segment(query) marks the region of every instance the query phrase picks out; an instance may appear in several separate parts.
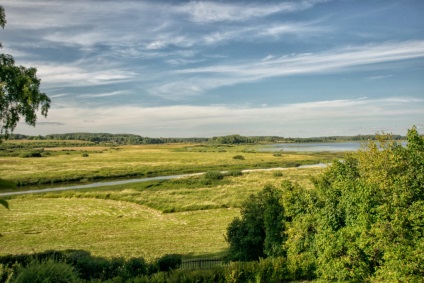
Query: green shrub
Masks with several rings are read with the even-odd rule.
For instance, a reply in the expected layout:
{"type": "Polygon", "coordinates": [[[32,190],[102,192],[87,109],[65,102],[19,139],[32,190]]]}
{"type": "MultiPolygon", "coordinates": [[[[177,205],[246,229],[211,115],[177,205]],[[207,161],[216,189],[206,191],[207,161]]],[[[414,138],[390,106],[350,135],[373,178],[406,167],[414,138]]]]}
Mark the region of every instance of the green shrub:
{"type": "Polygon", "coordinates": [[[63,262],[57,262],[51,259],[46,261],[42,261],[34,260],[28,265],[24,267],[18,267],[17,270],[16,275],[13,277],[11,282],[16,283],[57,283],[79,282],[78,276],[73,267],[63,262]]]}
{"type": "Polygon", "coordinates": [[[163,256],[156,261],[157,266],[160,272],[161,271],[169,271],[178,268],[181,264],[182,260],[182,256],[178,254],[169,254],[163,256]]]}
{"type": "Polygon", "coordinates": [[[224,174],[219,171],[209,171],[204,174],[204,178],[207,180],[213,180],[211,181],[218,180],[222,180],[225,176],[224,174]]]}
{"type": "Polygon", "coordinates": [[[284,174],[280,171],[274,171],[273,174],[274,177],[282,177],[283,175],[284,174]]]}
{"type": "Polygon", "coordinates": [[[281,157],[282,155],[283,154],[279,152],[275,152],[274,154],[273,152],[273,156],[277,157],[281,157]]]}
{"type": "Polygon", "coordinates": [[[10,181],[5,180],[1,179],[0,180],[0,189],[16,189],[16,184],[10,181]]]}
{"type": "Polygon", "coordinates": [[[23,158],[27,158],[42,157],[41,152],[37,151],[33,151],[35,152],[24,152],[19,155],[19,157],[23,158]]]}
{"type": "Polygon", "coordinates": [[[127,261],[125,265],[126,273],[127,271],[127,276],[131,278],[146,274],[148,273],[149,267],[149,266],[144,259],[145,258],[138,257],[140,258],[132,258],[127,261]]]}
{"type": "Polygon", "coordinates": [[[244,156],[240,155],[235,155],[237,156],[233,156],[233,159],[238,160],[245,160],[244,156]]]}
{"type": "Polygon", "coordinates": [[[84,153],[83,152],[82,157],[89,157],[89,154],[88,153],[84,153]]]}
{"type": "Polygon", "coordinates": [[[242,171],[238,170],[231,170],[227,172],[226,171],[225,176],[229,176],[236,177],[241,176],[243,175],[242,171]]]}

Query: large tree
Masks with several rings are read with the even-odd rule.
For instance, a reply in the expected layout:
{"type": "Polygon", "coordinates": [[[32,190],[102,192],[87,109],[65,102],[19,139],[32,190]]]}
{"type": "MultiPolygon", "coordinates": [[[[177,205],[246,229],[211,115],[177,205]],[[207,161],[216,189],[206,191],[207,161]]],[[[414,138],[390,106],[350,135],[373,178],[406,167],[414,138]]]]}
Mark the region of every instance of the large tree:
{"type": "MultiPolygon", "coordinates": [[[[46,116],[50,106],[50,98],[39,90],[40,82],[36,75],[36,68],[27,68],[23,66],[15,66],[14,58],[10,55],[1,53],[0,56],[0,144],[3,139],[7,139],[10,133],[13,132],[21,117],[24,118],[26,123],[34,127],[37,119],[37,112],[41,107],[41,115],[46,116]]],[[[0,4],[0,25],[3,29],[6,23],[5,10],[0,4]]],[[[0,188],[10,188],[10,182],[0,180],[0,188]]],[[[8,207],[7,201],[0,199],[0,205],[8,207]]],[[[0,49],[2,45],[0,41],[0,49]]]]}
{"type": "MultiPolygon", "coordinates": [[[[34,127],[37,119],[37,111],[40,110],[43,116],[47,116],[48,109],[50,108],[50,99],[45,93],[39,92],[40,80],[36,75],[37,69],[32,67],[28,68],[21,66],[16,66],[14,59],[11,55],[5,54],[0,54],[0,143],[3,139],[7,139],[10,133],[14,130],[21,118],[24,118],[26,123],[34,127]]],[[[4,8],[0,5],[0,26],[4,28],[6,21],[4,8]]]]}

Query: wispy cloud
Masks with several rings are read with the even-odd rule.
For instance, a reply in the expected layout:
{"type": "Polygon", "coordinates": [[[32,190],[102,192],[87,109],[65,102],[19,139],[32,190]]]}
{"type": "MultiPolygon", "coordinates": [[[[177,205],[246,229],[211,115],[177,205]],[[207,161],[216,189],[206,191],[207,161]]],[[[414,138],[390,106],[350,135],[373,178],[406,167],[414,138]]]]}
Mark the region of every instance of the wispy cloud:
{"type": "Polygon", "coordinates": [[[392,75],[380,75],[378,76],[371,76],[367,78],[370,80],[377,80],[389,78],[394,76],[392,75]]]}
{"type": "Polygon", "coordinates": [[[206,89],[248,82],[253,82],[273,77],[310,74],[329,73],[361,68],[365,69],[369,66],[374,64],[390,62],[408,59],[424,57],[424,41],[408,41],[404,42],[389,42],[341,48],[319,53],[293,54],[281,56],[277,58],[268,56],[265,59],[241,63],[228,64],[177,70],[175,73],[181,75],[189,75],[199,78],[191,81],[198,83],[198,86],[190,85],[190,89],[206,89]],[[200,74],[208,74],[208,76],[200,76],[200,74]]]}
{"type": "Polygon", "coordinates": [[[100,93],[86,94],[78,95],[79,97],[84,98],[97,98],[106,97],[117,96],[122,95],[128,93],[125,91],[114,91],[112,92],[100,93]]]}
{"type": "Polygon", "coordinates": [[[59,65],[55,65],[39,63],[36,64],[38,72],[37,73],[39,77],[43,78],[43,83],[44,87],[50,87],[81,86],[93,86],[109,84],[128,81],[134,78],[137,74],[133,72],[117,68],[108,68],[102,71],[101,68],[91,69],[84,67],[63,64],[59,65]]]}
{"type": "Polygon", "coordinates": [[[220,3],[209,1],[193,1],[179,6],[178,11],[189,14],[191,20],[198,23],[205,23],[227,21],[245,21],[254,18],[264,17],[278,13],[285,13],[308,9],[321,2],[328,2],[316,0],[314,1],[308,1],[286,2],[274,4],[260,4],[262,5],[254,4],[247,5],[244,3],[220,3]]]}

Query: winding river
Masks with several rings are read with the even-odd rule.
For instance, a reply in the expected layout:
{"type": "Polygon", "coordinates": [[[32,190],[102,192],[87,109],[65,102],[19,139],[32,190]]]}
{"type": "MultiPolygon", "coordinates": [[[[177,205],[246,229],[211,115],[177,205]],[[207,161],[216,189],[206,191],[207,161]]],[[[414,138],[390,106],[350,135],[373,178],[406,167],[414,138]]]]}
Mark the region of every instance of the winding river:
{"type": "MultiPolygon", "coordinates": [[[[70,190],[74,190],[101,187],[134,183],[145,182],[149,181],[162,180],[166,180],[180,178],[184,177],[197,176],[204,174],[204,172],[201,173],[183,174],[178,175],[162,176],[146,178],[131,179],[125,180],[113,181],[99,182],[81,185],[60,187],[33,190],[19,191],[0,193],[0,196],[8,196],[40,193],[53,192],[70,190]]],[[[318,164],[308,165],[304,165],[296,167],[281,167],[265,169],[250,169],[242,170],[243,173],[250,172],[259,171],[282,170],[286,170],[292,168],[305,168],[324,167],[328,165],[320,163],[318,164]]],[[[224,173],[227,171],[221,171],[224,173]]]]}

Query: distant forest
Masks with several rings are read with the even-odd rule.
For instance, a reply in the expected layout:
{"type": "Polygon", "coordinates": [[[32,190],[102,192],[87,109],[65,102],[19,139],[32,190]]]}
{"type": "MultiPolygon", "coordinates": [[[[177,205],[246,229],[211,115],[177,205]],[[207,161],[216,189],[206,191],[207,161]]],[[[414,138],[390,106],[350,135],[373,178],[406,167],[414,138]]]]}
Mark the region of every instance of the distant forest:
{"type": "MultiPolygon", "coordinates": [[[[54,134],[43,136],[30,136],[17,134],[11,135],[10,140],[50,140],[65,141],[74,140],[85,141],[98,144],[111,144],[122,145],[126,144],[130,145],[149,144],[183,143],[198,143],[221,144],[247,144],[270,143],[301,143],[324,142],[366,141],[369,140],[376,140],[376,135],[335,136],[302,138],[289,138],[274,136],[251,136],[231,135],[208,138],[195,137],[189,138],[153,138],[130,134],[89,133],[69,133],[65,134],[54,134]]],[[[405,140],[406,136],[396,135],[392,135],[392,140],[405,140]]]]}

